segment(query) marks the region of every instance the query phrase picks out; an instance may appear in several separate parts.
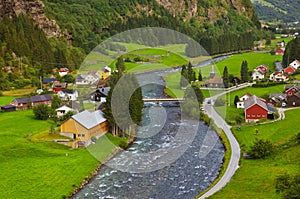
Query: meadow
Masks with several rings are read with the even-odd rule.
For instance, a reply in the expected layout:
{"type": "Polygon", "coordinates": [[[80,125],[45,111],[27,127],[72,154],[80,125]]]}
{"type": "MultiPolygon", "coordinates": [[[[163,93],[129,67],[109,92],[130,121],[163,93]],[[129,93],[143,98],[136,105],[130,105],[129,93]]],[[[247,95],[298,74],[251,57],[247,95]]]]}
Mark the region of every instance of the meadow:
{"type": "MultiPolygon", "coordinates": [[[[0,188],[0,198],[35,198],[62,198],[70,195],[76,187],[81,185],[82,180],[86,179],[91,176],[91,172],[99,165],[99,161],[92,156],[87,149],[74,149],[52,142],[44,142],[43,140],[49,133],[50,128],[53,124],[51,120],[43,121],[35,119],[31,110],[19,111],[7,113],[0,113],[0,167],[1,171],[0,176],[1,181],[0,188]]],[[[115,140],[115,138],[109,139],[105,136],[98,140],[97,145],[101,146],[101,150],[97,150],[99,160],[103,160],[110,155],[117,148],[108,140],[115,140]]]]}
{"type": "Polygon", "coordinates": [[[227,186],[210,198],[214,199],[223,198],[259,198],[257,199],[272,198],[279,199],[283,197],[276,193],[274,183],[277,176],[284,173],[292,174],[293,175],[300,172],[299,163],[300,165],[300,145],[293,141],[292,140],[300,130],[300,124],[298,121],[297,117],[300,113],[300,109],[286,111],[286,119],[284,120],[268,124],[251,126],[242,126],[241,130],[237,130],[236,128],[232,128],[232,129],[240,144],[243,151],[248,149],[252,145],[255,138],[270,140],[279,147],[276,153],[272,157],[258,160],[248,159],[241,158],[240,167],[227,186]],[[258,135],[255,134],[256,128],[259,132],[258,135]]]}

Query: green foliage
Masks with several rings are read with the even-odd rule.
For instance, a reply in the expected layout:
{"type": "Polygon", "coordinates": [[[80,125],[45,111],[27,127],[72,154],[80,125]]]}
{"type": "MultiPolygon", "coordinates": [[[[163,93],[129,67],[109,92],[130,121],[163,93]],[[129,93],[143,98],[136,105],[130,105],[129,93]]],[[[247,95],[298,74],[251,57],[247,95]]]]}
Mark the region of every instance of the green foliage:
{"type": "Polygon", "coordinates": [[[284,53],[283,59],[282,63],[284,67],[287,67],[291,62],[295,60],[295,59],[300,60],[300,37],[297,38],[291,41],[287,44],[286,49],[284,53]]]}
{"type": "Polygon", "coordinates": [[[53,95],[52,100],[51,108],[55,110],[55,109],[59,108],[62,103],[61,99],[57,96],[59,95],[53,95]]]}
{"type": "Polygon", "coordinates": [[[42,104],[38,105],[34,107],[33,108],[33,112],[36,118],[40,120],[46,120],[48,119],[51,112],[49,106],[45,104],[42,104]]]}
{"type": "Polygon", "coordinates": [[[239,97],[236,95],[234,99],[234,104],[236,107],[237,103],[238,101],[239,103],[239,97]]]}
{"type": "Polygon", "coordinates": [[[241,68],[241,74],[240,72],[241,76],[241,82],[244,83],[249,81],[249,74],[248,67],[248,63],[245,59],[242,63],[241,68]]]}
{"type": "Polygon", "coordinates": [[[199,69],[198,78],[199,81],[203,81],[203,79],[201,69],[199,69]]]}
{"type": "Polygon", "coordinates": [[[223,80],[223,83],[225,88],[228,88],[229,86],[229,76],[227,66],[225,66],[223,72],[223,78],[222,76],[223,80]]]}
{"type": "Polygon", "coordinates": [[[182,67],[180,79],[180,88],[184,88],[187,87],[188,83],[189,85],[188,78],[188,72],[185,65],[182,66],[182,67]]]}
{"type": "Polygon", "coordinates": [[[276,192],[279,193],[283,193],[284,197],[285,198],[292,199],[296,199],[300,198],[300,191],[299,193],[300,187],[300,174],[296,174],[295,176],[292,176],[286,173],[279,175],[275,180],[275,184],[276,192]]]}
{"type": "Polygon", "coordinates": [[[251,145],[250,150],[249,152],[250,156],[256,159],[263,159],[271,155],[275,152],[275,147],[270,140],[268,140],[256,139],[252,146],[251,145]]]}

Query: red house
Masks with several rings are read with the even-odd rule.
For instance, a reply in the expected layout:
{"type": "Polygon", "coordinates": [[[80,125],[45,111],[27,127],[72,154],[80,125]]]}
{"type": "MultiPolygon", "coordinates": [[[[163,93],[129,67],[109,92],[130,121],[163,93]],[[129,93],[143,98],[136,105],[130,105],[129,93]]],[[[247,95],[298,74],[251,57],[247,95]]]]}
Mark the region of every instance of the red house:
{"type": "Polygon", "coordinates": [[[284,69],[284,72],[288,74],[294,74],[296,70],[293,66],[289,65],[288,67],[284,69]]]}
{"type": "Polygon", "coordinates": [[[69,84],[65,83],[54,82],[53,86],[52,84],[52,89],[53,93],[57,94],[59,91],[66,90],[68,85],[69,84]]]}
{"type": "Polygon", "coordinates": [[[284,55],[284,53],[285,49],[283,48],[277,48],[276,51],[276,55],[284,55]]]}
{"type": "Polygon", "coordinates": [[[300,86],[293,85],[295,86],[285,86],[285,93],[287,97],[291,97],[292,96],[300,90],[300,86]]]}
{"type": "Polygon", "coordinates": [[[256,122],[260,120],[261,119],[266,119],[268,118],[268,114],[271,115],[276,112],[275,111],[273,107],[269,106],[263,101],[256,96],[254,95],[244,102],[244,106],[245,108],[244,110],[245,114],[245,118],[246,122],[250,123],[251,122],[256,122]]]}

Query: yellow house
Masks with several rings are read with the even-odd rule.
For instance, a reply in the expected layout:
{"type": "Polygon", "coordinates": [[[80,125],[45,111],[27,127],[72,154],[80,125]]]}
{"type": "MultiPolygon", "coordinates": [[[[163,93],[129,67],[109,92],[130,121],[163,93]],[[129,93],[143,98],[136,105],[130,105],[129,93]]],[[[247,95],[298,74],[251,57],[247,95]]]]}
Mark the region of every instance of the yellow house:
{"type": "Polygon", "coordinates": [[[105,79],[111,75],[111,68],[107,66],[106,66],[100,70],[99,71],[100,75],[99,76],[100,80],[104,80],[105,79]]]}
{"type": "Polygon", "coordinates": [[[108,122],[103,116],[103,112],[99,110],[92,112],[86,110],[84,111],[79,113],[73,116],[61,124],[61,135],[64,135],[74,139],[73,147],[76,148],[81,147],[85,147],[91,144],[92,142],[91,138],[95,137],[97,139],[103,135],[108,131],[108,122]]]}

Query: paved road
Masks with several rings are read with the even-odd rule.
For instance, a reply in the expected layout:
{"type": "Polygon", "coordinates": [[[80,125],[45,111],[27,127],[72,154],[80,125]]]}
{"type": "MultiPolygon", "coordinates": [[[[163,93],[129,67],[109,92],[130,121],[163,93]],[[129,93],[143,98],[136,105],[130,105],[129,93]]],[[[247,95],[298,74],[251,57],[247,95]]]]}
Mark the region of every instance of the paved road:
{"type": "Polygon", "coordinates": [[[211,100],[211,104],[205,103],[204,104],[204,109],[210,118],[211,117],[214,121],[215,123],[218,127],[223,129],[229,141],[231,146],[232,152],[229,164],[225,173],[216,185],[210,189],[210,190],[200,197],[200,199],[203,199],[208,197],[212,195],[222,189],[230,180],[239,166],[240,152],[240,147],[237,141],[232,133],[230,129],[231,127],[225,121],[215,110],[212,105],[215,100],[219,97],[233,91],[241,89],[252,85],[250,84],[245,84],[238,87],[234,87],[229,89],[228,90],[214,96],[205,100],[206,102],[211,100]]]}

